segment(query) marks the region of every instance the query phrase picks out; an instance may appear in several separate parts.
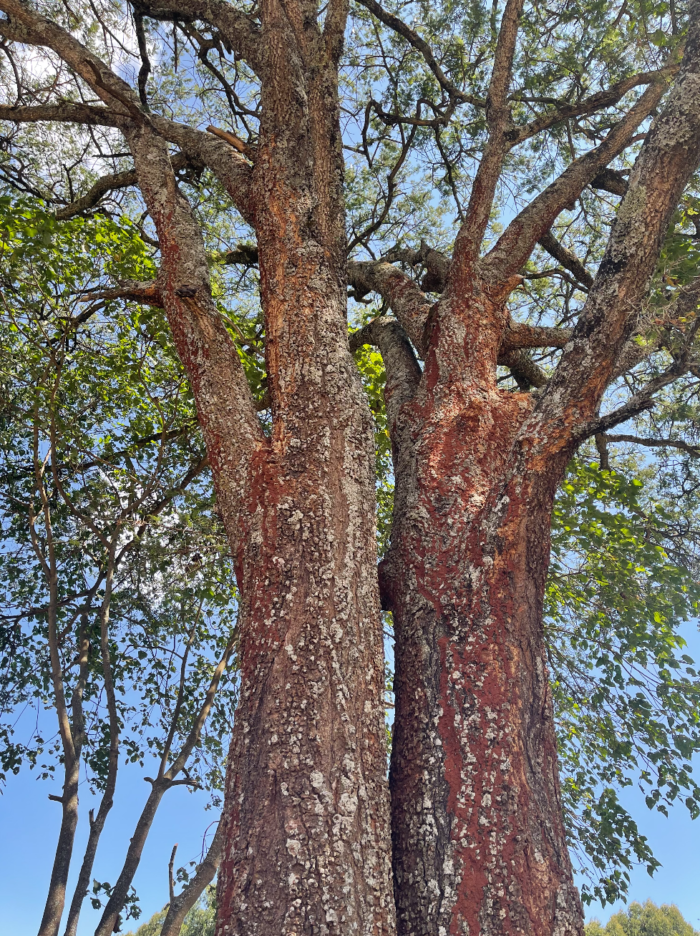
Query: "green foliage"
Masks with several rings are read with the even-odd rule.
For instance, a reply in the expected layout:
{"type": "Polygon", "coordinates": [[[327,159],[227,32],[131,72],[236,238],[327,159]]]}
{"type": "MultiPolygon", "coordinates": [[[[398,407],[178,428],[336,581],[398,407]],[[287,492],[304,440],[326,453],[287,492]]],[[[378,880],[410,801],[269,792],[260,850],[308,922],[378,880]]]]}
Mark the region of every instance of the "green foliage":
{"type": "Polygon", "coordinates": [[[657,906],[648,899],[643,905],[634,901],[627,910],[613,915],[604,928],[597,920],[586,925],[586,936],[697,936],[697,931],[685,920],[676,906],[665,904],[657,906]]]}
{"type": "MultiPolygon", "coordinates": [[[[98,293],[114,278],[147,279],[154,274],[150,252],[129,220],[113,221],[103,216],[60,223],[46,210],[0,199],[0,386],[3,392],[0,413],[0,692],[0,770],[17,773],[24,762],[46,776],[56,773],[62,754],[52,726],[40,719],[34,732],[15,734],[17,717],[26,707],[51,709],[55,705],[47,641],[49,590],[45,564],[52,549],[56,562],[59,650],[65,690],[69,700],[77,684],[77,648],[82,627],[90,641],[89,671],[84,689],[86,724],[83,752],[92,788],[102,790],[107,776],[109,737],[98,621],[111,543],[115,543],[117,566],[110,605],[109,643],[117,700],[122,758],[144,764],[147,757],[163,755],[169,743],[174,752],[187,735],[217,663],[235,627],[237,604],[226,540],[217,518],[191,392],[173,349],[169,330],[160,310],[101,300],[98,293]]],[[[216,802],[221,784],[226,737],[235,701],[236,678],[233,671],[223,685],[189,768],[192,782],[211,790],[216,802]]]]}
{"type": "Polygon", "coordinates": [[[572,464],[556,501],[552,531],[552,556],[545,607],[554,702],[558,727],[565,813],[570,836],[578,843],[577,854],[593,885],[584,885],[583,899],[615,900],[625,890],[629,871],[635,861],[645,863],[651,873],[658,864],[645,837],[618,800],[619,789],[636,782],[645,793],[647,806],[666,813],[668,805],[680,798],[694,819],[700,811],[700,788],[692,777],[691,757],[700,749],[700,678],[677,627],[697,615],[700,587],[695,570],[671,557],[667,550],[672,513],[654,493],[653,485],[578,460],[572,464]]]}
{"type": "MultiPolygon", "coordinates": [[[[208,887],[201,899],[186,915],[179,936],[214,936],[215,929],[216,897],[215,886],[208,887]]],[[[159,936],[166,915],[167,909],[163,910],[155,914],[134,933],[132,931],[124,936],[159,936]]]]}

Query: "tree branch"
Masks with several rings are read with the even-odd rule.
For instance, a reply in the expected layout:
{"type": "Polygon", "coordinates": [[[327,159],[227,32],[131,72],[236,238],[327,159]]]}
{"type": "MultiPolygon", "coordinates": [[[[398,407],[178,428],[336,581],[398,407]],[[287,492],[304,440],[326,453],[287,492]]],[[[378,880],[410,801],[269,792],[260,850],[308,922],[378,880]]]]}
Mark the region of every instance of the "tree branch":
{"type": "Polygon", "coordinates": [[[700,446],[690,444],[681,440],[644,438],[632,435],[618,434],[606,434],[605,437],[608,442],[627,442],[632,443],[646,447],[669,447],[678,449],[686,452],[695,457],[700,457],[700,446]]]}
{"type": "Polygon", "coordinates": [[[563,328],[536,326],[511,322],[505,331],[499,353],[505,354],[512,350],[527,348],[562,348],[571,340],[573,333],[573,328],[563,328]]]}
{"type": "Polygon", "coordinates": [[[625,117],[613,127],[600,145],[572,162],[562,174],[516,216],[508,226],[495,245],[480,262],[479,267],[486,281],[501,283],[521,269],[539,240],[548,232],[557,216],[565,209],[575,203],[583,190],[596,176],[599,171],[628,146],[637,128],[657,106],[666,90],[666,86],[660,81],[649,87],[625,117]]]}
{"type": "Polygon", "coordinates": [[[554,237],[549,230],[539,238],[538,243],[555,259],[577,279],[582,285],[588,289],[593,285],[593,277],[577,257],[554,237]]]}
{"type": "Polygon", "coordinates": [[[501,24],[494,59],[494,63],[486,103],[486,117],[489,134],[487,143],[474,180],[464,222],[461,226],[455,242],[451,277],[460,279],[454,285],[458,291],[465,285],[477,260],[490,215],[505,156],[510,146],[506,135],[511,122],[511,117],[508,96],[515,47],[524,0],[507,0],[501,24]]]}
{"type": "Polygon", "coordinates": [[[259,27],[252,17],[236,9],[233,5],[222,0],[139,0],[135,6],[141,14],[153,19],[164,21],[180,20],[187,23],[198,21],[205,22],[218,30],[236,54],[244,60],[257,75],[263,66],[259,27]]]}
{"type": "MultiPolygon", "coordinates": [[[[86,194],[68,205],[57,210],[56,214],[57,220],[66,220],[88,211],[100,202],[103,196],[110,192],[129,187],[137,186],[138,182],[135,170],[131,169],[121,172],[104,176],[97,180],[86,194]]],[[[171,159],[172,168],[176,171],[183,168],[191,162],[183,153],[177,153],[171,159]]]]}
{"type": "Polygon", "coordinates": [[[525,125],[514,128],[508,132],[508,139],[513,147],[543,131],[563,121],[592,114],[616,104],[631,90],[639,86],[652,84],[676,74],[680,66],[679,60],[675,60],[660,69],[631,76],[624,78],[607,89],[599,91],[582,100],[572,104],[562,103],[554,110],[541,114],[525,125]]]}
{"type": "Polygon", "coordinates": [[[462,91],[449,80],[440,67],[429,45],[422,37],[399,18],[385,10],[374,0],[356,0],[376,17],[379,21],[402,37],[415,49],[419,52],[433,74],[441,88],[450,98],[461,103],[466,103],[482,108],[486,106],[486,101],[462,91]]]}
{"type": "Polygon", "coordinates": [[[497,364],[508,367],[519,388],[523,391],[527,391],[532,387],[539,389],[547,384],[548,378],[545,372],[533,361],[528,352],[523,349],[513,349],[499,352],[497,364]]]}
{"type": "Polygon", "coordinates": [[[369,344],[378,347],[384,361],[386,373],[386,381],[384,393],[388,422],[392,434],[401,406],[413,397],[420,381],[422,373],[413,350],[404,330],[396,319],[386,316],[376,318],[359,330],[351,334],[349,339],[350,349],[353,353],[364,345],[369,344]]]}
{"type": "MultiPolygon", "coordinates": [[[[688,181],[700,162],[700,0],[691,0],[689,12],[689,33],[682,65],[666,106],[654,122],[633,169],[628,190],[620,206],[602,262],[569,346],[565,350],[553,377],[540,402],[536,416],[552,425],[552,445],[563,444],[566,436],[579,438],[582,424],[584,436],[609,428],[639,407],[650,405],[649,395],[658,380],[669,382],[688,365],[690,346],[688,342],[667,375],[654,381],[616,414],[597,421],[592,418],[613,372],[615,362],[635,326],[636,311],[641,305],[657,262],[670,218],[688,181]]],[[[688,337],[694,336],[697,321],[688,337]]]]}
{"type": "Polygon", "coordinates": [[[237,637],[234,632],[214,673],[201,708],[177,757],[169,769],[162,775],[151,781],[151,790],[129,845],[122,870],[111,894],[95,932],[95,936],[111,936],[116,919],[122,908],[140,861],[145,843],[158,807],[166,791],[177,782],[176,777],[184,768],[194,747],[198,743],[202,729],[211,708],[220,681],[234,647],[237,637]]]}
{"type": "Polygon", "coordinates": [[[383,261],[351,261],[348,265],[348,282],[353,288],[357,299],[375,291],[383,297],[392,310],[420,356],[425,354],[424,330],[432,304],[418,286],[411,278],[391,264],[383,261]]]}
{"type": "Polygon", "coordinates": [[[223,848],[223,821],[220,820],[215,834],[204,860],[198,866],[194,876],[180,894],[171,898],[167,913],[159,936],[179,936],[183,921],[188,911],[192,908],[206,888],[212,881],[220,865],[223,848]]]}

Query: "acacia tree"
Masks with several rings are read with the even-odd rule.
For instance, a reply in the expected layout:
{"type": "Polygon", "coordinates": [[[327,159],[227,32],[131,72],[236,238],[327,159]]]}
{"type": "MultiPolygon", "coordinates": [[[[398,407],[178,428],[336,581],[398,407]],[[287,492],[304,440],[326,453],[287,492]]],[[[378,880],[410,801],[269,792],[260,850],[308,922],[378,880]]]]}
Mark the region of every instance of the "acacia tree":
{"type": "MultiPolygon", "coordinates": [[[[141,65],[137,77],[108,59],[109,42],[119,42],[112,8],[82,28],[73,9],[0,0],[0,33],[16,77],[18,97],[0,108],[0,118],[19,124],[51,121],[86,126],[98,152],[95,127],[114,128],[125,142],[134,166],[103,178],[59,214],[91,209],[107,191],[136,185],[155,228],[161,268],[154,282],[120,284],[121,293],[163,306],[194,394],[241,596],[241,687],[229,762],[218,905],[220,933],[457,933],[582,933],[582,916],[564,838],[542,620],[553,496],[576,447],[651,406],[656,392],[693,369],[698,280],[678,286],[659,321],[640,317],[667,230],[700,158],[700,3],[618,11],[607,4],[555,11],[513,0],[453,27],[447,6],[428,25],[432,42],[375,0],[360,0],[362,36],[348,51],[361,75],[379,59],[388,77],[381,95],[369,88],[359,125],[348,125],[338,86],[349,7],[265,0],[248,8],[214,0],[147,0],[132,7],[141,65]],[[181,167],[211,171],[258,241],[228,258],[259,266],[269,424],[261,420],[238,351],[214,302],[201,224],[176,175],[181,167]],[[451,257],[426,245],[375,254],[373,237],[395,230],[397,177],[424,130],[433,134],[445,173],[435,187],[453,192],[459,221],[451,257]],[[149,22],[172,22],[224,93],[238,134],[173,118],[166,84],[149,99],[149,22]],[[350,349],[376,344],[386,365],[385,395],[395,477],[391,542],[377,574],[373,516],[374,481],[371,421],[350,349]],[[514,322],[508,308],[539,242],[586,297],[571,313],[572,329],[514,322]],[[591,185],[623,196],[595,276],[550,231],[591,185]],[[515,198],[500,232],[490,225],[501,182],[532,140],[555,140],[563,127],[569,154],[550,163],[540,191],[523,208],[515,198]],[[347,148],[364,154],[371,169],[380,143],[388,166],[384,191],[358,231],[345,225],[343,137],[347,148]],[[380,602],[394,617],[396,636],[396,718],[391,767],[391,837],[384,764],[380,602]],[[626,16],[630,29],[641,23],[656,54],[641,57],[653,65],[608,82],[607,40],[626,16]],[[619,406],[600,416],[602,396],[616,379],[662,348],[671,361],[619,406]],[[347,342],[347,285],[357,301],[376,292],[393,315],[378,315],[347,342]],[[562,349],[548,376],[527,354],[531,348],[562,349]],[[561,70],[538,66],[545,45],[567,49],[561,70]],[[608,165],[641,141],[629,179],[608,165]],[[42,49],[43,71],[26,81],[28,57],[15,49],[42,49]],[[582,39],[594,12],[603,25],[594,53],[582,39]],[[690,322],[673,345],[658,325],[690,322]],[[509,369],[518,389],[499,380],[499,366],[509,369]],[[400,84],[403,67],[416,78],[411,89],[400,84]],[[374,135],[377,127],[397,128],[398,137],[374,135]],[[474,169],[464,207],[465,166],[474,169]],[[373,56],[362,58],[366,37],[373,37],[373,56]],[[423,266],[421,285],[410,272],[423,266]]],[[[623,49],[639,65],[632,38],[623,49]]]]}

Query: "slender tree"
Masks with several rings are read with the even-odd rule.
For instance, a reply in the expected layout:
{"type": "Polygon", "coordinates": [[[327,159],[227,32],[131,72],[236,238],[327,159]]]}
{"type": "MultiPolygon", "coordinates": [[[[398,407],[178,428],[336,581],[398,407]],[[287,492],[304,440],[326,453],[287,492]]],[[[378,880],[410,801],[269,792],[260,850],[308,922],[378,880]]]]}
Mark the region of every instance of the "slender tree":
{"type": "MultiPolygon", "coordinates": [[[[658,348],[641,313],[673,214],[700,161],[700,1],[659,15],[666,59],[588,94],[586,55],[561,95],[541,91],[556,82],[548,71],[531,94],[531,71],[545,47],[579,35],[562,9],[552,24],[542,5],[515,0],[474,12],[490,40],[448,45],[437,54],[413,26],[373,0],[359,0],[377,60],[386,63],[392,107],[369,93],[359,131],[347,131],[345,145],[373,159],[375,125],[399,128],[384,195],[361,230],[347,237],[340,68],[348,15],[347,4],[265,0],[246,9],[217,0],[145,0],[132,8],[141,64],[138,76],[107,60],[90,29],[81,34],[75,12],[0,0],[0,35],[14,48],[33,47],[16,66],[19,97],[0,108],[0,118],[17,124],[50,121],[116,129],[128,148],[134,167],[102,179],[62,213],[93,207],[106,192],[136,184],[155,229],[161,267],[154,282],[121,284],[121,292],[163,306],[192,386],[241,595],[241,689],[230,754],[218,892],[219,934],[478,934],[582,934],[583,921],[564,836],[542,618],[553,496],[578,445],[651,406],[655,393],[693,368],[698,279],[678,288],[672,315],[690,324],[669,352],[670,363],[620,406],[599,415],[604,391],[658,348]],[[261,420],[236,346],[215,302],[199,214],[175,176],[182,164],[212,172],[258,241],[230,258],[259,266],[269,424],[261,420]],[[454,192],[459,222],[451,256],[425,245],[372,256],[372,235],[391,220],[398,175],[421,130],[432,131],[439,152],[458,107],[474,114],[456,141],[474,170],[463,206],[459,162],[446,157],[443,186],[454,192]],[[250,138],[173,117],[166,95],[150,102],[147,22],[167,21],[190,39],[202,63],[219,83],[250,138]],[[370,415],[350,352],[368,343],[378,346],[386,366],[386,406],[396,480],[391,541],[377,574],[374,527],[374,457],[370,415]],[[570,329],[514,322],[508,307],[539,242],[586,293],[570,329]],[[568,158],[523,208],[517,198],[500,233],[490,224],[502,180],[528,140],[568,127],[568,158]],[[591,185],[622,197],[595,276],[550,231],[591,185]],[[391,835],[383,737],[381,605],[393,613],[396,635],[396,717],[391,766],[391,835]],[[376,293],[393,315],[379,315],[347,341],[347,285],[357,301],[376,293]],[[401,66],[415,70],[413,55],[426,70],[411,98],[400,84],[401,66]],[[527,355],[531,348],[562,349],[549,376],[527,355]],[[214,49],[247,72],[238,86],[207,55],[214,49]],[[51,63],[54,81],[22,84],[36,58],[51,63]],[[640,141],[630,178],[607,166],[640,141]],[[500,381],[498,367],[508,368],[518,389],[500,381]],[[419,286],[409,271],[422,264],[427,274],[419,286]]],[[[590,8],[615,30],[628,9],[590,8]]],[[[122,45],[115,23],[106,16],[94,26],[122,45]]],[[[637,23],[656,36],[643,9],[637,23]]]]}

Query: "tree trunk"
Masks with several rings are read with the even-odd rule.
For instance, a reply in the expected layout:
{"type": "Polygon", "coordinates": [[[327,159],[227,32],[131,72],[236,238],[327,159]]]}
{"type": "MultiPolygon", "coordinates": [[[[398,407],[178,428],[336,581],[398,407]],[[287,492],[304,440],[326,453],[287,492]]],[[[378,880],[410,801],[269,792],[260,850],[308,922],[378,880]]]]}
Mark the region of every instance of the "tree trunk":
{"type": "MultiPolygon", "coordinates": [[[[289,74],[281,70],[263,93],[263,123],[254,172],[256,220],[273,422],[270,446],[254,468],[246,508],[251,523],[236,562],[241,598],[241,692],[234,728],[226,790],[224,852],[218,884],[219,934],[291,934],[391,934],[393,929],[383,696],[383,647],[376,571],[373,432],[369,410],[348,348],[346,314],[345,236],[342,205],[342,164],[334,72],[306,80],[304,107],[289,74]]],[[[289,72],[295,69],[293,32],[280,9],[270,3],[266,23],[268,55],[290,60],[289,72]]]]}
{"type": "Polygon", "coordinates": [[[559,458],[544,472],[522,470],[527,461],[515,440],[532,409],[532,396],[497,390],[492,382],[443,381],[434,355],[429,359],[415,398],[403,407],[393,427],[397,492],[391,548],[381,570],[383,598],[394,615],[396,638],[396,723],[391,762],[392,820],[398,931],[402,936],[519,934],[555,936],[582,934],[582,913],[565,842],[557,773],[556,745],[542,626],[542,602],[549,555],[549,532],[552,501],[565,458],[559,458]]]}
{"type": "Polygon", "coordinates": [[[346,239],[343,206],[343,172],[336,71],[346,11],[331,4],[322,29],[273,0],[261,4],[263,63],[262,118],[252,171],[249,216],[257,235],[272,418],[270,437],[260,427],[236,350],[212,301],[201,234],[189,207],[176,188],[165,146],[145,123],[128,137],[141,183],[161,243],[163,299],[179,354],[191,380],[208,451],[220,511],[231,544],[240,596],[240,697],[233,730],[223,815],[224,845],[218,881],[218,936],[390,935],[394,932],[383,697],[383,646],[376,568],[373,426],[348,346],[346,311],[346,239]]]}

